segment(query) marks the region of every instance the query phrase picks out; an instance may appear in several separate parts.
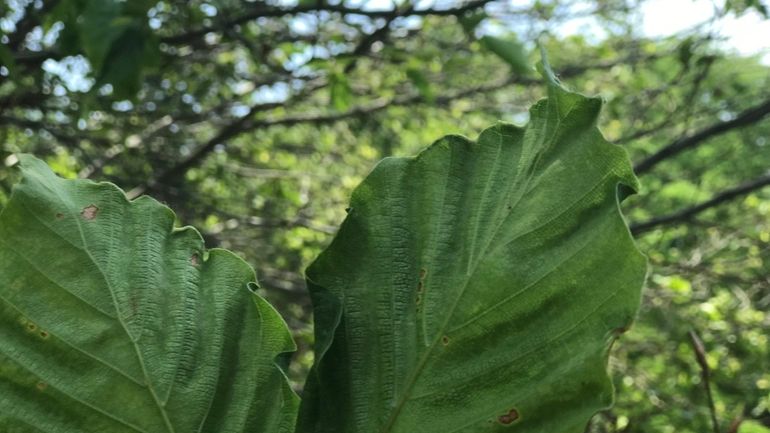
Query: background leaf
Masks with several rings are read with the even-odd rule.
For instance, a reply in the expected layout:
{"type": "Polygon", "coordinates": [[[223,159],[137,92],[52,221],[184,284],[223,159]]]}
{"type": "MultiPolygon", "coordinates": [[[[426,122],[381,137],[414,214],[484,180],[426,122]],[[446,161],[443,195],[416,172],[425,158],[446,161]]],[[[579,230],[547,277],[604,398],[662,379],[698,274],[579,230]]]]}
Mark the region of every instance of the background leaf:
{"type": "Polygon", "coordinates": [[[480,40],[483,46],[507,63],[516,74],[525,75],[531,73],[531,68],[527,59],[527,53],[523,45],[514,39],[506,39],[490,36],[483,36],[480,40]]]}
{"type": "Polygon", "coordinates": [[[747,420],[742,422],[738,430],[738,433],[770,433],[770,429],[755,421],[751,420],[747,420]]]}
{"type": "Polygon", "coordinates": [[[350,85],[347,78],[344,73],[335,73],[330,76],[330,103],[333,108],[338,111],[346,111],[350,105],[352,96],[350,85]]]}
{"type": "Polygon", "coordinates": [[[94,70],[98,72],[102,70],[105,60],[111,49],[113,42],[119,38],[131,23],[130,19],[121,15],[122,3],[115,0],[89,0],[84,10],[80,27],[81,42],[94,70]]]}
{"type": "MultiPolygon", "coordinates": [[[[5,66],[8,70],[9,75],[14,76],[16,73],[16,63],[12,52],[4,45],[0,43],[0,66],[5,66]]],[[[3,36],[1,32],[0,36],[3,36]]]]}
{"type": "Polygon", "coordinates": [[[407,75],[417,89],[420,94],[427,101],[432,103],[435,99],[435,93],[432,88],[429,81],[428,81],[423,73],[416,67],[411,67],[406,70],[407,75]]]}
{"type": "Polygon", "coordinates": [[[251,293],[247,286],[256,287],[254,271],[236,255],[221,249],[206,251],[198,231],[191,228],[173,229],[174,213],[147,196],[130,203],[115,185],[57,178],[44,163],[29,156],[21,156],[23,178],[0,216],[0,425],[2,431],[89,432],[292,432],[297,400],[275,360],[279,354],[293,350],[293,343],[282,319],[266,301],[251,293]]]}
{"type": "Polygon", "coordinates": [[[113,85],[115,97],[119,99],[132,99],[140,89],[144,75],[150,67],[156,65],[158,60],[157,41],[152,36],[145,33],[139,26],[132,24],[127,27],[120,36],[114,41],[98,78],[98,84],[109,83],[113,85]]]}
{"type": "Polygon", "coordinates": [[[472,34],[479,25],[484,19],[488,18],[487,14],[482,10],[477,10],[464,15],[457,18],[460,24],[467,34],[472,34]]]}

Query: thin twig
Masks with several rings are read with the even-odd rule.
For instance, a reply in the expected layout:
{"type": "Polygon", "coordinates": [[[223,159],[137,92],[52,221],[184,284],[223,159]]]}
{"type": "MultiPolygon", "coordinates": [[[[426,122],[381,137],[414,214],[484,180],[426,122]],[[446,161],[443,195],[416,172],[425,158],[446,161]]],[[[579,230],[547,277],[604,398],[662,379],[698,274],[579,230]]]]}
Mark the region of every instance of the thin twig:
{"type": "Polygon", "coordinates": [[[690,220],[697,215],[706,210],[715,207],[733,199],[737,198],[764,187],[770,185],[770,173],[752,180],[739,185],[725,190],[715,195],[710,199],[701,203],[691,206],[669,214],[649,219],[649,220],[637,223],[632,223],[630,227],[633,234],[638,235],[649,231],[659,226],[684,223],[690,220]]]}
{"type": "MultiPolygon", "coordinates": [[[[161,42],[173,44],[188,43],[197,39],[208,33],[222,31],[228,28],[264,17],[277,17],[322,11],[339,13],[345,15],[360,15],[372,18],[388,18],[394,14],[394,10],[368,10],[348,7],[341,4],[336,5],[324,4],[315,5],[311,4],[298,6],[289,9],[272,6],[260,6],[249,11],[245,11],[232,20],[220,22],[213,26],[202,27],[181,34],[161,37],[161,42]]],[[[456,8],[446,9],[424,9],[411,11],[408,16],[425,16],[429,15],[444,16],[452,15],[460,16],[469,11],[482,8],[492,0],[474,0],[456,8]]]]}
{"type": "Polygon", "coordinates": [[[696,360],[701,369],[701,375],[707,396],[713,429],[713,433],[720,433],[719,423],[717,418],[715,406],[710,383],[710,369],[706,357],[706,351],[702,341],[694,330],[690,330],[689,333],[696,360]]]}
{"type": "Polygon", "coordinates": [[[718,122],[695,133],[674,141],[635,165],[634,169],[637,174],[642,174],[647,172],[661,162],[675,156],[684,151],[695,147],[707,139],[723,134],[732,130],[753,124],[763,119],[766,115],[770,114],[770,99],[741,112],[736,118],[731,120],[722,122],[718,122]]]}
{"type": "MultiPolygon", "coordinates": [[[[421,94],[399,95],[390,99],[382,98],[361,106],[353,107],[344,112],[328,113],[305,113],[270,119],[251,119],[253,112],[222,128],[218,134],[194,150],[185,158],[134,188],[128,193],[130,197],[156,192],[159,187],[183,176],[186,171],[197,164],[213,151],[218,144],[224,144],[227,140],[246,132],[278,125],[289,126],[303,123],[324,124],[373,114],[393,106],[402,106],[427,102],[421,94]]],[[[468,97],[473,95],[497,90],[514,84],[529,85],[536,84],[540,80],[519,76],[510,76],[502,80],[469,87],[465,89],[437,96],[431,103],[435,106],[444,106],[459,98],[468,97]]],[[[603,62],[591,65],[569,65],[562,69],[559,78],[565,78],[576,76],[590,70],[608,69],[618,64],[624,64],[648,60],[656,56],[652,55],[647,57],[629,56],[607,62],[603,62]]]]}

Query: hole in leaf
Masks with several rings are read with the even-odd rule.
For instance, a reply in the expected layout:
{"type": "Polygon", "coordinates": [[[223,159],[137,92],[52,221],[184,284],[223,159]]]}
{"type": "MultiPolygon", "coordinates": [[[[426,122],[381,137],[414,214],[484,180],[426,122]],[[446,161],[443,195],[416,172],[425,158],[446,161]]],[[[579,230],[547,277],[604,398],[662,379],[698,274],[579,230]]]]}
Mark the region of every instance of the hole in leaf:
{"type": "Polygon", "coordinates": [[[99,211],[98,207],[94,205],[90,205],[83,209],[84,210],[80,213],[84,220],[90,221],[94,220],[96,217],[99,211]]]}

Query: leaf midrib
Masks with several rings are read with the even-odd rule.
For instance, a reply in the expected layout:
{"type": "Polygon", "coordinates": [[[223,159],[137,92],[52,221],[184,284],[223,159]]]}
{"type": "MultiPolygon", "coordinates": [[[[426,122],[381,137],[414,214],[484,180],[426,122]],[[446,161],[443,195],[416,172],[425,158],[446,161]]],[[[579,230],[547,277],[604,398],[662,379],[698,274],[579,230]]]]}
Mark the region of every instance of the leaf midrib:
{"type": "Polygon", "coordinates": [[[164,422],[169,433],[175,433],[175,430],[171,422],[167,412],[154,388],[153,383],[149,375],[137,341],[132,338],[127,326],[122,317],[121,312],[116,296],[115,291],[105,273],[90,251],[86,240],[81,221],[77,218],[77,211],[73,212],[72,206],[71,202],[62,198],[65,202],[65,204],[73,215],[84,247],[85,252],[99,271],[106,284],[112,298],[115,307],[118,322],[130,340],[145,379],[147,387],[164,422]]]}
{"type": "MultiPolygon", "coordinates": [[[[496,226],[480,253],[480,257],[469,274],[466,271],[466,278],[460,291],[456,297],[434,339],[421,358],[407,383],[405,390],[384,427],[380,433],[390,433],[406,402],[410,400],[409,394],[419,378],[431,355],[441,340],[463,295],[467,289],[469,283],[473,278],[483,260],[487,255],[491,244],[507,219],[505,215],[496,226]]],[[[547,151],[558,136],[558,129],[561,124],[572,112],[576,104],[574,102],[563,118],[557,115],[554,135],[548,138],[541,136],[537,147],[542,151],[536,152],[535,157],[530,163],[533,169],[529,173],[521,187],[526,191],[532,179],[536,177],[534,168],[538,165],[543,154],[547,151]]],[[[526,193],[520,195],[508,210],[508,216],[517,208],[526,193]]],[[[518,183],[515,178],[510,184],[510,188],[506,195],[507,199],[518,183]]],[[[548,124],[553,120],[546,112],[544,129],[548,131],[548,124]]],[[[581,198],[568,207],[568,209],[586,197],[582,196],[581,198]]],[[[607,173],[599,182],[603,182],[611,173],[607,173]]],[[[553,103],[549,97],[545,102],[549,105],[553,103]]],[[[503,144],[501,134],[499,147],[502,148],[503,144]]],[[[522,145],[523,147],[525,134],[522,134],[522,145]]],[[[531,122],[525,128],[525,130],[531,128],[531,122]]],[[[589,192],[596,188],[595,185],[589,192]]]]}
{"type": "MultiPolygon", "coordinates": [[[[58,237],[74,247],[85,252],[100,274],[106,285],[110,293],[116,313],[116,318],[122,329],[131,342],[138,361],[149,392],[164,422],[168,433],[175,433],[175,430],[165,409],[154,387],[147,370],[144,360],[137,342],[132,337],[126,324],[121,317],[120,310],[114,290],[104,271],[91,253],[88,246],[83,228],[82,223],[78,218],[78,214],[73,203],[65,196],[56,191],[44,182],[37,182],[36,184],[47,189],[62,200],[76,224],[83,247],[81,248],[60,234],[44,221],[34,212],[27,208],[30,214],[42,225],[58,237]]],[[[73,397],[78,402],[107,415],[111,418],[115,419],[139,432],[146,433],[142,430],[137,430],[137,427],[120,420],[114,416],[85,402],[73,397]]],[[[26,204],[21,200],[22,205],[26,208],[26,204]]]]}
{"type": "MultiPolygon", "coordinates": [[[[475,275],[479,265],[483,260],[480,258],[473,267],[470,273],[466,273],[466,278],[461,289],[455,298],[443,324],[438,330],[434,339],[421,358],[408,382],[404,392],[398,402],[381,433],[387,433],[391,431],[400,414],[403,407],[409,399],[408,395],[419,378],[433,351],[441,340],[444,333],[473,275],[475,275]]],[[[480,257],[485,257],[491,243],[500,229],[504,225],[505,218],[501,218],[483,249],[480,252],[480,257]]],[[[512,206],[508,213],[510,214],[517,207],[524,195],[523,193],[512,206]]],[[[510,183],[510,190],[505,194],[508,198],[513,188],[517,183],[515,180],[510,183]]],[[[524,187],[529,184],[533,175],[530,175],[525,182],[524,187]]],[[[504,145],[501,138],[500,146],[504,145]]],[[[439,219],[443,216],[439,215],[439,219]]]]}

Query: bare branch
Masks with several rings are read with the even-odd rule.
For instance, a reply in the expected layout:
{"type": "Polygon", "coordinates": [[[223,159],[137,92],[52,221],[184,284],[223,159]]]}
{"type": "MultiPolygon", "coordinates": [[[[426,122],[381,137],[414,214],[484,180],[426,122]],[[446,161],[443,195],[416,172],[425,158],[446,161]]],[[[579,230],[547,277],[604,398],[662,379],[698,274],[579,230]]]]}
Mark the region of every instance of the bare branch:
{"type": "MultiPolygon", "coordinates": [[[[221,22],[213,26],[208,26],[180,34],[160,38],[161,42],[172,44],[179,44],[188,43],[210,32],[219,32],[240,24],[264,17],[278,17],[303,13],[326,11],[340,13],[346,15],[360,15],[372,18],[390,18],[399,12],[396,10],[366,10],[348,7],[343,5],[316,4],[314,5],[303,5],[288,9],[271,6],[262,6],[241,14],[233,19],[221,22]]],[[[441,16],[454,15],[459,16],[471,10],[480,8],[493,0],[473,0],[462,6],[448,9],[431,9],[413,10],[407,15],[412,16],[419,16],[436,15],[441,16]]]]}
{"type": "Polygon", "coordinates": [[[349,55],[353,57],[353,60],[345,67],[344,72],[349,73],[354,70],[359,58],[369,52],[370,48],[375,42],[384,40],[387,37],[390,30],[390,26],[393,21],[398,16],[397,12],[387,18],[387,19],[384,25],[370,34],[366,35],[349,55]]]}
{"type": "MultiPolygon", "coordinates": [[[[192,167],[196,165],[218,145],[240,134],[257,129],[280,125],[289,126],[304,123],[324,124],[375,113],[392,106],[402,106],[426,102],[422,95],[416,94],[396,97],[392,99],[380,99],[369,104],[352,108],[345,112],[322,114],[306,113],[274,119],[265,119],[256,121],[251,119],[254,110],[248,115],[226,126],[215,136],[199,147],[177,164],[163,171],[159,175],[136,187],[128,193],[131,198],[156,191],[160,185],[168,183],[174,179],[178,179],[192,167]]],[[[449,94],[437,96],[432,102],[436,106],[444,106],[456,99],[465,97],[478,93],[482,93],[497,90],[515,84],[533,85],[541,81],[529,77],[512,76],[503,80],[472,87],[449,94]]],[[[559,76],[563,78],[572,77],[593,69],[607,69],[621,63],[635,62],[649,57],[632,56],[609,62],[605,62],[595,65],[566,66],[559,76]]]]}
{"type": "Polygon", "coordinates": [[[109,143],[106,139],[82,135],[70,135],[49,123],[45,121],[35,121],[8,116],[0,115],[0,125],[12,125],[20,128],[38,130],[47,132],[55,139],[61,143],[75,148],[79,146],[81,141],[87,140],[102,145],[109,143]]]}
{"type": "Polygon", "coordinates": [[[636,164],[634,168],[637,174],[642,174],[648,172],[659,163],[669,158],[673,157],[686,150],[696,147],[702,142],[710,138],[723,134],[732,130],[753,124],[761,120],[770,113],[770,99],[763,102],[744,111],[735,118],[731,120],[717,123],[701,130],[693,134],[679,139],[664,147],[655,153],[636,164]]]}
{"type": "MultiPolygon", "coordinates": [[[[423,95],[408,95],[389,99],[381,99],[367,105],[356,107],[344,112],[324,114],[301,114],[273,119],[254,121],[249,120],[249,116],[240,119],[225,127],[215,136],[199,147],[179,163],[164,171],[154,179],[129,191],[129,197],[134,197],[156,191],[159,185],[164,184],[182,175],[206,156],[218,145],[240,134],[257,129],[280,125],[287,126],[305,123],[326,124],[350,118],[359,117],[378,112],[392,106],[401,106],[424,102],[423,95]]],[[[470,88],[452,94],[436,97],[433,102],[436,105],[445,105],[455,99],[468,96],[472,94],[496,90],[517,83],[528,82],[526,78],[511,78],[494,83],[470,88]]]]}
{"type": "Polygon", "coordinates": [[[713,430],[714,433],[720,433],[719,423],[717,418],[715,406],[710,383],[710,369],[706,357],[706,351],[703,342],[694,330],[690,330],[689,333],[696,360],[701,369],[701,375],[707,396],[711,418],[713,430]]]}
{"type": "Polygon", "coordinates": [[[658,217],[639,223],[631,224],[631,230],[633,234],[638,235],[649,231],[659,226],[684,223],[704,211],[741,196],[764,187],[770,185],[770,174],[767,174],[732,188],[727,189],[717,194],[710,199],[701,203],[670,214],[658,217]]]}

